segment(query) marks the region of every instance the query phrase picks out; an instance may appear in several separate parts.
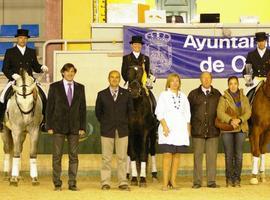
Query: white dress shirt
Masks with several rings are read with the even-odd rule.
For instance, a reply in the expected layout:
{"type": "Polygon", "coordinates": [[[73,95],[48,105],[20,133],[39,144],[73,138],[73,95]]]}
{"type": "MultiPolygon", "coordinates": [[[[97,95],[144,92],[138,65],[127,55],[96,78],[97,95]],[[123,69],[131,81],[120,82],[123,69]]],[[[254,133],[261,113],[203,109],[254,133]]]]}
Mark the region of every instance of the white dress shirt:
{"type": "Polygon", "coordinates": [[[140,52],[134,52],[133,50],[133,53],[136,58],[137,60],[140,55],[140,52]]]}
{"type": "Polygon", "coordinates": [[[17,47],[20,51],[22,55],[24,55],[26,48],[26,46],[22,47],[18,45],[17,46],[17,47]]]}
{"type": "Polygon", "coordinates": [[[155,112],[156,116],[159,121],[163,119],[165,120],[170,131],[167,137],[163,134],[163,129],[160,123],[158,130],[159,138],[158,144],[166,144],[180,146],[184,145],[188,146],[190,145],[188,129],[188,123],[190,123],[191,114],[190,113],[190,105],[187,96],[183,92],[179,91],[177,95],[169,89],[161,93],[157,102],[157,106],[155,112]]]}
{"type": "Polygon", "coordinates": [[[119,87],[118,87],[114,89],[111,87],[109,87],[112,97],[113,96],[115,92],[116,95],[115,100],[117,99],[119,91],[119,87]]]}
{"type": "Polygon", "coordinates": [[[258,48],[257,49],[257,50],[261,58],[262,58],[266,50],[266,48],[265,48],[262,50],[258,48]]]}
{"type": "Polygon", "coordinates": [[[208,90],[210,94],[211,90],[211,87],[207,89],[202,86],[201,87],[201,88],[205,95],[207,95],[207,92],[208,90]]]}
{"type": "Polygon", "coordinates": [[[68,80],[63,79],[64,86],[66,94],[67,95],[68,94],[69,84],[70,83],[71,83],[72,93],[72,98],[74,94],[74,82],[72,81],[73,82],[66,81],[68,80]]]}

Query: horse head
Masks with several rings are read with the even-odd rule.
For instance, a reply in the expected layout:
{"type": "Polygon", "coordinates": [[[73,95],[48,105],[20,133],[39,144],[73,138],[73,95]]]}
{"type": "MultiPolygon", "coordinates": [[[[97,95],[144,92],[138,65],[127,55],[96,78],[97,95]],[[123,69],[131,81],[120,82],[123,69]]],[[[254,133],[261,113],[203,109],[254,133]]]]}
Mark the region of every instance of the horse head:
{"type": "Polygon", "coordinates": [[[34,91],[36,91],[36,84],[33,77],[29,76],[27,72],[24,70],[23,69],[20,73],[21,77],[20,78],[16,80],[15,85],[12,85],[15,96],[16,102],[19,108],[22,113],[26,113],[30,112],[31,109],[31,112],[34,106],[34,102],[35,98],[33,94],[34,94],[34,91]]]}
{"type": "Polygon", "coordinates": [[[128,90],[133,98],[137,98],[141,96],[142,94],[143,89],[142,86],[141,81],[143,73],[143,69],[142,66],[136,65],[134,66],[130,66],[128,72],[128,90]]]}

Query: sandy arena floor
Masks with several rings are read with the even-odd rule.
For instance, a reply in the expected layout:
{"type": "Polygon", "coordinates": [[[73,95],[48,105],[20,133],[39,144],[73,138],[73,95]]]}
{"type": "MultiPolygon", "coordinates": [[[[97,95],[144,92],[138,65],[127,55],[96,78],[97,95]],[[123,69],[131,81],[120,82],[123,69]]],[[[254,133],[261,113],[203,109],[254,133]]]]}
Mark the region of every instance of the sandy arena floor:
{"type": "Polygon", "coordinates": [[[69,191],[67,188],[67,178],[63,177],[63,190],[59,192],[53,191],[53,186],[51,181],[51,177],[47,176],[45,177],[40,177],[40,186],[31,186],[30,178],[26,177],[22,180],[21,180],[18,187],[10,186],[8,182],[4,181],[2,176],[0,182],[0,199],[3,200],[74,200],[126,200],[180,200],[184,199],[189,200],[205,200],[203,199],[212,200],[240,200],[255,199],[262,200],[270,198],[270,180],[268,179],[267,183],[262,183],[256,186],[249,185],[249,177],[245,176],[242,181],[242,188],[226,188],[225,185],[224,177],[218,177],[217,183],[221,185],[221,188],[215,189],[204,187],[197,189],[192,189],[192,177],[179,177],[178,182],[181,189],[177,191],[170,190],[165,192],[160,190],[161,186],[161,183],[154,183],[148,182],[148,188],[131,187],[131,192],[123,191],[119,191],[115,180],[113,180],[112,189],[108,191],[101,191],[99,183],[99,177],[78,177],[78,186],[81,190],[77,192],[69,191]]]}

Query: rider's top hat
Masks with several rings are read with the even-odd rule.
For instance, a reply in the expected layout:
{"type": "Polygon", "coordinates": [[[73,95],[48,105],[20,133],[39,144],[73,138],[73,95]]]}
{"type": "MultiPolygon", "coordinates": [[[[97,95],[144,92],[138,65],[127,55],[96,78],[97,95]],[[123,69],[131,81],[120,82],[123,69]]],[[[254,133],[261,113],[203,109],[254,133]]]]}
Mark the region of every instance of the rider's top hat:
{"type": "Polygon", "coordinates": [[[255,40],[258,42],[262,41],[267,40],[268,37],[267,36],[265,32],[258,32],[256,33],[255,34],[255,40]]]}
{"type": "Polygon", "coordinates": [[[15,37],[21,36],[25,36],[29,38],[30,38],[29,33],[30,32],[26,29],[18,29],[17,31],[17,35],[16,33],[15,37]]]}
{"type": "Polygon", "coordinates": [[[143,46],[144,42],[142,40],[142,36],[132,36],[132,40],[129,42],[130,44],[137,43],[141,43],[143,46]]]}

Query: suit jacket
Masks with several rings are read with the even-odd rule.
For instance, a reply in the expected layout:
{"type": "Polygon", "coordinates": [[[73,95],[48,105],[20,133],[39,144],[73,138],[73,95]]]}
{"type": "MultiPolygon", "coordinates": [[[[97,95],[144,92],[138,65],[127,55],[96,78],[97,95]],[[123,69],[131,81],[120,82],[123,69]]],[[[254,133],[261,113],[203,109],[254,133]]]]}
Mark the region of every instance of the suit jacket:
{"type": "Polygon", "coordinates": [[[128,119],[133,109],[133,103],[128,91],[127,90],[120,87],[119,88],[118,95],[116,101],[114,101],[111,93],[109,87],[98,93],[96,101],[95,110],[96,116],[99,122],[100,122],[101,136],[113,138],[115,137],[115,132],[116,128],[118,131],[119,137],[129,136],[128,135],[128,119]]]}
{"type": "MultiPolygon", "coordinates": [[[[256,48],[255,50],[248,53],[246,61],[247,64],[252,64],[253,74],[253,78],[254,76],[261,77],[266,77],[267,74],[270,70],[270,50],[268,49],[266,49],[265,53],[262,58],[260,56],[256,48]]],[[[243,71],[243,74],[245,74],[245,68],[243,71]]]]}
{"type": "Polygon", "coordinates": [[[33,49],[26,47],[26,49],[24,54],[23,56],[17,46],[14,47],[7,50],[4,57],[3,66],[3,70],[2,70],[5,75],[9,80],[9,81],[13,80],[12,75],[15,73],[19,74],[20,70],[20,68],[24,68],[28,73],[31,77],[33,72],[34,71],[38,73],[42,72],[41,67],[37,60],[36,51],[33,49]]]}
{"type": "Polygon", "coordinates": [[[202,90],[200,85],[199,87],[193,90],[189,93],[188,98],[190,104],[191,114],[191,129],[192,127],[191,133],[192,137],[201,138],[207,138],[218,137],[220,133],[219,129],[215,127],[215,120],[217,113],[217,108],[218,104],[221,94],[219,91],[211,86],[211,90],[209,94],[209,95],[206,96],[202,90]]]}
{"type": "Polygon", "coordinates": [[[48,96],[46,111],[46,124],[48,129],[53,129],[54,133],[67,134],[78,134],[79,130],[86,130],[86,109],[85,90],[83,85],[76,82],[74,82],[74,88],[73,97],[72,101],[71,106],[69,106],[67,97],[64,86],[63,80],[56,82],[51,84],[49,89],[48,96]]]}
{"type": "Polygon", "coordinates": [[[130,54],[123,56],[121,72],[123,78],[127,83],[128,79],[128,70],[130,66],[139,65],[137,66],[142,66],[143,62],[145,65],[145,70],[147,74],[148,77],[150,73],[150,70],[149,57],[145,55],[140,53],[138,59],[136,58],[132,52],[130,54]]]}

